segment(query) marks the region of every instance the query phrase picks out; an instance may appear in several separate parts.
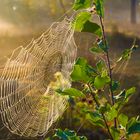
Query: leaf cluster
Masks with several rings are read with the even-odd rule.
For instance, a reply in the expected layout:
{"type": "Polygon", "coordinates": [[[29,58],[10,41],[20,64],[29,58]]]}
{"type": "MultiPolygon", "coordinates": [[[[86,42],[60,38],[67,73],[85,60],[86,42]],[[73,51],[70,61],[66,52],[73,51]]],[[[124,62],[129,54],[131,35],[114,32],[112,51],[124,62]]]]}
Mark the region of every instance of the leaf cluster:
{"type": "MultiPolygon", "coordinates": [[[[125,104],[129,101],[131,96],[136,92],[136,87],[131,87],[128,89],[121,89],[120,87],[121,83],[119,81],[113,80],[112,76],[112,71],[109,56],[108,57],[109,47],[105,36],[102,19],[104,16],[104,5],[103,7],[104,1],[102,0],[75,0],[73,7],[74,10],[79,11],[74,20],[72,26],[75,31],[82,32],[86,32],[91,33],[97,37],[96,43],[90,48],[90,52],[94,54],[106,56],[106,58],[103,58],[98,61],[95,66],[91,66],[85,58],[78,58],[74,66],[73,71],[71,74],[71,78],[73,82],[77,82],[85,86],[81,89],[71,88],[63,90],[58,89],[57,92],[62,95],[66,95],[70,97],[77,98],[87,98],[87,94],[90,94],[94,101],[95,105],[93,109],[87,108],[84,111],[87,121],[96,126],[106,130],[111,140],[115,140],[126,139],[131,135],[135,133],[140,133],[140,122],[138,117],[128,118],[127,114],[121,113],[121,110],[125,104]],[[100,25],[92,21],[92,17],[95,15],[98,16],[100,20],[101,24],[100,25]],[[101,93],[103,96],[106,91],[108,94],[108,98],[105,96],[102,97],[106,100],[103,103],[100,95],[101,93]]],[[[62,131],[61,129],[56,132],[56,136],[63,140],[86,140],[86,138],[77,136],[75,132],[67,130],[62,131]]],[[[117,63],[123,60],[124,61],[130,59],[132,53],[137,47],[134,43],[131,48],[124,51],[121,56],[116,62],[117,63]]]]}

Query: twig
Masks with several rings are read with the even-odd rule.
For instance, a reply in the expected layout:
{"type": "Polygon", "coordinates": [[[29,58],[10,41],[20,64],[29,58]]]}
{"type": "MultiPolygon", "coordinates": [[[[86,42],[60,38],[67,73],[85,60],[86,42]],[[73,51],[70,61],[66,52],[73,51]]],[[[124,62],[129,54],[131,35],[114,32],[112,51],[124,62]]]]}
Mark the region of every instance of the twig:
{"type": "MultiPolygon", "coordinates": [[[[112,72],[110,60],[109,53],[107,49],[106,55],[108,66],[109,72],[109,76],[111,81],[110,82],[110,86],[109,84],[110,88],[111,100],[113,106],[115,104],[114,95],[112,88],[112,83],[113,81],[112,76],[112,72]]],[[[107,47],[107,42],[105,34],[105,28],[104,30],[103,20],[101,16],[99,16],[100,21],[103,35],[103,41],[105,46],[107,47]]],[[[114,120],[114,127],[117,128],[117,121],[115,117],[114,120]]]]}
{"type": "Polygon", "coordinates": [[[79,127],[76,132],[78,133],[85,123],[85,118],[84,120],[79,127]]]}
{"type": "MultiPolygon", "coordinates": [[[[107,125],[107,121],[104,114],[102,112],[101,114],[103,119],[108,133],[111,139],[112,140],[114,140],[109,128],[108,123],[107,125]]],[[[93,98],[93,99],[95,102],[98,108],[100,107],[100,103],[98,101],[95,96],[95,94],[91,86],[90,85],[89,83],[88,85],[89,89],[93,98]]]]}

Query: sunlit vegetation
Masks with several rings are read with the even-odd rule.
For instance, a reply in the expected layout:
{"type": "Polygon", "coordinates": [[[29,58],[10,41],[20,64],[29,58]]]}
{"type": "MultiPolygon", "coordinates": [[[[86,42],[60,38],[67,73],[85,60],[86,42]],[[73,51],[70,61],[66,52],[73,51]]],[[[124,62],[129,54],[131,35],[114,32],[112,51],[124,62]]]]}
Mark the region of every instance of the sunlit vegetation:
{"type": "MultiPolygon", "coordinates": [[[[140,67],[139,55],[140,51],[139,47],[140,43],[139,16],[139,12],[134,13],[136,9],[139,10],[138,1],[134,4],[135,8],[131,4],[133,0],[115,0],[74,0],[39,0],[2,0],[0,5],[1,13],[0,28],[1,26],[0,42],[1,50],[0,54],[1,58],[1,73],[8,56],[9,58],[12,51],[19,46],[26,46],[34,36],[35,39],[55,21],[61,21],[66,17],[74,16],[71,21],[71,27],[75,32],[74,37],[78,50],[77,59],[71,73],[72,86],[69,88],[63,88],[70,86],[70,82],[64,79],[60,72],[48,75],[53,79],[47,86],[52,88],[56,93],[56,97],[64,97],[67,101],[67,107],[65,112],[60,115],[55,124],[53,124],[45,135],[41,137],[20,137],[11,133],[6,129],[0,131],[0,138],[8,138],[20,140],[20,139],[45,140],[103,140],[107,139],[114,140],[140,140],[140,121],[139,117],[140,111],[139,99],[140,77],[139,73],[140,67]],[[134,19],[132,14],[136,14],[134,19]]],[[[47,104],[51,97],[48,97],[44,95],[38,113],[46,115],[50,108],[46,108],[43,104],[47,104]]]]}

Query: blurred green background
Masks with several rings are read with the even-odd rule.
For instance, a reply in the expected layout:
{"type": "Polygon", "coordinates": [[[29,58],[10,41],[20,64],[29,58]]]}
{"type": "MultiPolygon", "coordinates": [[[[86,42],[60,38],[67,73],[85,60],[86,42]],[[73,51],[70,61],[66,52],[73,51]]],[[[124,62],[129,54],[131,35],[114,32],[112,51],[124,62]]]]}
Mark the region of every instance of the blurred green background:
{"type": "MultiPolygon", "coordinates": [[[[71,7],[72,7],[73,0],[0,0],[0,60],[1,68],[3,68],[5,62],[15,48],[22,45],[25,46],[30,42],[32,38],[36,38],[48,28],[52,23],[56,21],[61,21],[65,16],[64,14],[67,10],[66,14],[70,17],[73,12],[71,7]]],[[[132,45],[134,38],[137,38],[137,43],[140,47],[140,0],[105,0],[105,28],[111,49],[110,56],[114,61],[124,49],[128,48],[132,45]]],[[[114,78],[119,77],[123,84],[122,87],[129,87],[132,85],[137,87],[137,92],[123,110],[123,111],[132,116],[140,115],[140,49],[138,49],[132,57],[132,58],[128,63],[126,69],[121,69],[115,74],[114,78]]],[[[99,140],[104,138],[105,133],[103,130],[99,130],[95,128],[85,121],[81,114],[77,112],[75,108],[78,108],[72,106],[66,111],[64,115],[58,123],[53,126],[55,128],[59,127],[73,129],[79,132],[79,134],[85,135],[91,140],[99,140]]],[[[89,47],[91,47],[96,38],[91,35],[84,33],[76,33],[75,35],[76,43],[78,47],[78,56],[83,56],[87,58],[91,64],[95,64],[95,57],[87,51],[89,47]]],[[[14,136],[5,128],[0,130],[0,139],[26,139],[14,136]]],[[[132,140],[139,140],[140,136],[132,137],[132,140]]],[[[92,20],[98,21],[96,18],[92,20]]],[[[77,106],[79,107],[80,102],[77,106]]]]}

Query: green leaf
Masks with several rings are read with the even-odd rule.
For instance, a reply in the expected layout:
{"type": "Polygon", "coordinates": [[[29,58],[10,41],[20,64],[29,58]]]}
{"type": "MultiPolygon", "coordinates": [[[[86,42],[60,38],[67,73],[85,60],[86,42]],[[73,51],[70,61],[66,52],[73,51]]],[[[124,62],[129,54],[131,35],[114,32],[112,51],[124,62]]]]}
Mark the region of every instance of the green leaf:
{"type": "Polygon", "coordinates": [[[108,103],[105,104],[99,107],[99,112],[104,114],[105,113],[109,111],[110,111],[111,107],[112,106],[108,103]]]}
{"type": "Polygon", "coordinates": [[[61,139],[62,140],[87,140],[87,138],[83,136],[77,136],[77,135],[74,131],[66,129],[63,131],[61,129],[57,129],[55,135],[55,137],[57,137],[61,139]]]}
{"type": "Polygon", "coordinates": [[[75,66],[74,67],[73,71],[71,75],[72,80],[75,81],[79,81],[77,82],[81,81],[86,83],[87,82],[91,79],[89,75],[89,74],[92,70],[93,73],[94,69],[93,71],[90,66],[88,64],[86,59],[82,58],[78,58],[78,59],[75,66]]]}
{"type": "Polygon", "coordinates": [[[128,59],[130,56],[132,51],[130,50],[132,49],[126,49],[123,53],[122,55],[122,59],[128,59]]]}
{"type": "Polygon", "coordinates": [[[120,99],[124,99],[126,103],[128,101],[130,96],[134,93],[136,92],[136,88],[134,87],[130,88],[131,89],[121,91],[121,93],[113,97],[117,100],[120,99]]]}
{"type": "Polygon", "coordinates": [[[110,78],[107,76],[103,77],[99,76],[96,76],[94,81],[94,85],[96,89],[102,89],[104,86],[110,82],[110,78]]]}
{"type": "Polygon", "coordinates": [[[140,133],[140,121],[138,121],[134,123],[127,129],[129,130],[127,130],[129,135],[132,134],[136,133],[140,133]]]}
{"type": "MultiPolygon", "coordinates": [[[[101,77],[109,77],[108,74],[107,68],[106,70],[105,68],[102,70],[101,77]]],[[[105,67],[105,66],[104,65],[104,67],[105,67]]]]}
{"type": "Polygon", "coordinates": [[[78,14],[75,19],[72,25],[75,30],[75,31],[82,32],[87,32],[92,33],[100,37],[102,36],[102,34],[101,27],[97,24],[90,21],[91,15],[91,13],[87,12],[82,12],[78,14]]]}
{"type": "Polygon", "coordinates": [[[104,17],[104,8],[103,3],[104,5],[104,0],[94,0],[95,5],[98,16],[99,15],[102,17],[104,17]]]}
{"type": "Polygon", "coordinates": [[[121,91],[118,95],[114,96],[114,100],[115,98],[117,100],[122,98],[123,99],[124,99],[126,94],[126,90],[125,89],[121,91]]]}
{"type": "Polygon", "coordinates": [[[134,42],[131,48],[129,49],[124,50],[121,56],[117,61],[118,62],[122,61],[123,60],[127,60],[131,58],[131,54],[132,54],[134,50],[136,50],[139,46],[135,44],[136,40],[134,40],[134,42]]]}
{"type": "Polygon", "coordinates": [[[131,49],[133,51],[137,50],[139,47],[138,45],[134,44],[131,49]]]}
{"type": "Polygon", "coordinates": [[[113,81],[112,84],[112,88],[111,86],[112,91],[116,91],[118,88],[120,84],[118,81],[113,81]]]}
{"type": "Polygon", "coordinates": [[[116,107],[111,107],[111,110],[106,113],[106,116],[108,121],[112,121],[113,119],[117,117],[118,111],[114,108],[116,107]]]}
{"type": "Polygon", "coordinates": [[[104,122],[101,115],[97,112],[90,112],[92,113],[88,113],[86,116],[87,121],[88,120],[93,124],[97,126],[105,128],[104,127],[104,122]]]}
{"type": "Polygon", "coordinates": [[[103,36],[102,35],[101,27],[97,24],[89,21],[90,20],[86,21],[84,25],[82,30],[80,31],[85,32],[87,32],[92,33],[98,36],[99,37],[103,36]]]}
{"type": "Polygon", "coordinates": [[[97,75],[97,71],[96,68],[91,67],[93,66],[87,65],[87,72],[94,77],[95,76],[97,75]]]}
{"type": "Polygon", "coordinates": [[[101,39],[97,44],[99,48],[103,50],[105,52],[109,51],[108,50],[108,46],[105,46],[105,45],[101,39]]]}
{"type": "Polygon", "coordinates": [[[125,97],[126,99],[134,93],[136,92],[136,88],[134,87],[131,88],[127,90],[126,91],[126,96],[125,97]]]}
{"type": "Polygon", "coordinates": [[[70,89],[66,89],[62,91],[59,90],[58,92],[62,95],[66,95],[78,97],[85,97],[84,93],[81,92],[81,91],[74,88],[68,88],[70,89]]]}
{"type": "Polygon", "coordinates": [[[98,72],[101,73],[102,71],[105,67],[105,63],[104,62],[100,60],[101,61],[97,62],[96,67],[98,72]]]}
{"type": "Polygon", "coordinates": [[[90,47],[90,52],[93,53],[102,53],[103,51],[101,48],[97,47],[92,47],[91,49],[90,47]]]}
{"type": "Polygon", "coordinates": [[[91,1],[89,0],[75,0],[73,7],[74,10],[85,9],[90,7],[91,3],[91,1]]]}
{"type": "Polygon", "coordinates": [[[132,51],[131,49],[128,49],[124,50],[124,51],[121,56],[117,61],[118,62],[123,61],[121,60],[126,60],[130,59],[132,51]]]}
{"type": "Polygon", "coordinates": [[[56,136],[63,140],[69,140],[67,136],[61,129],[57,129],[56,132],[55,136],[56,136]]]}
{"type": "Polygon", "coordinates": [[[128,131],[130,127],[134,125],[137,121],[137,118],[136,117],[132,117],[128,122],[126,128],[127,128],[127,132],[128,131]]]}
{"type": "Polygon", "coordinates": [[[77,82],[81,81],[86,82],[90,80],[90,78],[87,73],[85,68],[79,65],[75,65],[74,68],[73,73],[72,71],[71,77],[73,81],[79,81],[77,82]]]}
{"type": "Polygon", "coordinates": [[[84,67],[88,66],[86,65],[88,64],[86,59],[81,57],[77,59],[76,64],[76,65],[80,65],[84,67]]]}
{"type": "Polygon", "coordinates": [[[73,23],[73,27],[75,30],[76,31],[81,32],[83,30],[84,26],[85,23],[91,18],[91,14],[88,12],[82,12],[78,14],[75,19],[73,23]]]}
{"type": "Polygon", "coordinates": [[[72,130],[65,129],[64,132],[66,135],[72,137],[72,136],[76,136],[76,133],[72,130]]]}
{"type": "Polygon", "coordinates": [[[114,140],[119,140],[120,136],[119,138],[120,134],[119,130],[113,127],[111,127],[110,131],[112,135],[114,140]]]}
{"type": "Polygon", "coordinates": [[[125,114],[121,113],[118,118],[119,123],[125,128],[128,122],[128,118],[125,114]]]}

